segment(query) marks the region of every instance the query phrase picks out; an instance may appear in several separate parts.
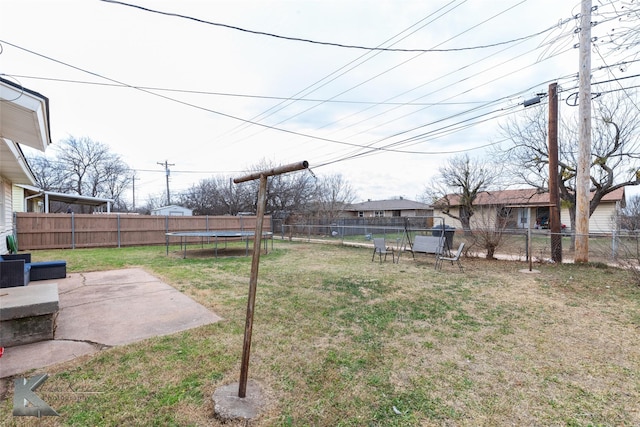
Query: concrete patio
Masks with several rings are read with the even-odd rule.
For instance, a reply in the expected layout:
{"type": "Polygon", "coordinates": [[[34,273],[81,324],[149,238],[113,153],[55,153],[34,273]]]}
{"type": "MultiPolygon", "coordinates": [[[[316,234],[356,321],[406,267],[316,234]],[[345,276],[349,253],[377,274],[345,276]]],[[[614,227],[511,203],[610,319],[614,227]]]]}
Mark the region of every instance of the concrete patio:
{"type": "MultiPolygon", "coordinates": [[[[195,301],[140,268],[68,274],[66,279],[33,282],[28,285],[33,288],[48,283],[57,283],[59,297],[59,310],[56,321],[54,339],[5,348],[4,354],[0,359],[0,378],[12,377],[34,369],[39,370],[45,367],[97,352],[108,347],[127,344],[156,336],[167,335],[219,321],[220,317],[195,301]]],[[[4,302],[5,295],[0,297],[0,305],[4,302]]]]}

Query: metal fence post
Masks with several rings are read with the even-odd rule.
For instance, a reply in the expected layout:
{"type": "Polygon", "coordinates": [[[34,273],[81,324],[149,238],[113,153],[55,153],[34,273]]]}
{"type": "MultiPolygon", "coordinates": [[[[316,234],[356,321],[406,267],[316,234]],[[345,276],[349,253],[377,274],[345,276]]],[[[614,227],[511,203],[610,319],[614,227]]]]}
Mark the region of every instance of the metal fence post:
{"type": "Polygon", "coordinates": [[[74,212],[71,212],[71,245],[72,249],[75,249],[75,216],[74,212]]]}

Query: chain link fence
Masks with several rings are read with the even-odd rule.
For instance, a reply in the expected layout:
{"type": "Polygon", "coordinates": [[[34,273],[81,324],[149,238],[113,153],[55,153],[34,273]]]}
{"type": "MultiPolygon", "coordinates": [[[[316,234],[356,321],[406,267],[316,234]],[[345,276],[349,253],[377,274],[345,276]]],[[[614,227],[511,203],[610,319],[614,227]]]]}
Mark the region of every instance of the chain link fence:
{"type": "MultiPolygon", "coordinates": [[[[553,262],[551,246],[553,241],[561,245],[562,262],[572,262],[575,254],[575,236],[568,230],[562,232],[559,239],[553,239],[549,229],[508,229],[484,228],[474,229],[469,233],[446,225],[443,218],[435,217],[399,217],[397,218],[353,218],[330,221],[310,221],[306,223],[286,224],[281,220],[272,220],[272,230],[274,237],[286,240],[292,240],[338,244],[367,247],[373,247],[373,238],[384,237],[387,244],[400,251],[409,250],[416,235],[445,235],[448,247],[452,250],[465,241],[465,256],[484,257],[511,260],[540,262],[544,263],[553,262]]],[[[628,232],[613,231],[609,233],[593,233],[588,235],[589,262],[618,265],[626,267],[637,266],[640,259],[640,231],[628,232]]]]}

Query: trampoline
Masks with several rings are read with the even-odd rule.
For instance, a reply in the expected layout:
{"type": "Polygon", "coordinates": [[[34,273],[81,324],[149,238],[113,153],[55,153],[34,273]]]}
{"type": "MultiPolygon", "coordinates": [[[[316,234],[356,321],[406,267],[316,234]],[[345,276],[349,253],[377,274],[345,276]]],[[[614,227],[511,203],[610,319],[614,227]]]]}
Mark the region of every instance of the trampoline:
{"type": "MultiPolygon", "coordinates": [[[[169,242],[171,237],[179,237],[181,250],[183,251],[183,258],[186,258],[188,239],[200,238],[201,246],[204,246],[205,239],[213,239],[214,243],[214,249],[215,257],[218,258],[218,241],[224,241],[226,247],[227,239],[238,239],[245,240],[245,256],[248,256],[249,250],[249,240],[254,237],[255,231],[219,230],[210,230],[206,231],[183,231],[169,232],[165,233],[166,239],[166,253],[168,256],[169,250],[169,242]]],[[[272,238],[273,232],[263,232],[262,237],[264,241],[265,254],[268,252],[268,238],[272,238]]]]}

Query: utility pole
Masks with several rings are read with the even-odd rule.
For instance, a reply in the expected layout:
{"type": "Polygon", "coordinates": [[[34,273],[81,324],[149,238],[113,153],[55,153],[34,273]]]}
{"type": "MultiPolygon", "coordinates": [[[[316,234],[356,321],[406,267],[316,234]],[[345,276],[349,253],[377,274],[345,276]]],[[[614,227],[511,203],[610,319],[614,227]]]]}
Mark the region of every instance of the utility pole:
{"type": "Polygon", "coordinates": [[[169,166],[173,166],[176,164],[169,164],[167,160],[166,159],[164,163],[157,162],[157,165],[158,164],[165,167],[166,179],[166,183],[167,201],[167,205],[171,204],[170,200],[169,181],[169,177],[170,173],[169,166]]]}
{"type": "Polygon", "coordinates": [[[132,208],[135,212],[135,183],[136,179],[135,172],[132,176],[132,194],[133,204],[132,208]]]}
{"type": "Polygon", "coordinates": [[[550,212],[549,221],[551,236],[551,252],[552,260],[557,263],[562,263],[562,243],[560,213],[560,205],[558,181],[558,106],[557,83],[553,83],[549,85],[549,109],[548,132],[549,166],[549,178],[550,212]]]}
{"type": "Polygon", "coordinates": [[[591,85],[590,81],[591,75],[591,14],[592,4],[591,0],[582,0],[581,7],[581,15],[579,49],[579,143],[576,185],[576,212],[575,245],[575,263],[588,263],[589,215],[591,144],[591,85]]]}

